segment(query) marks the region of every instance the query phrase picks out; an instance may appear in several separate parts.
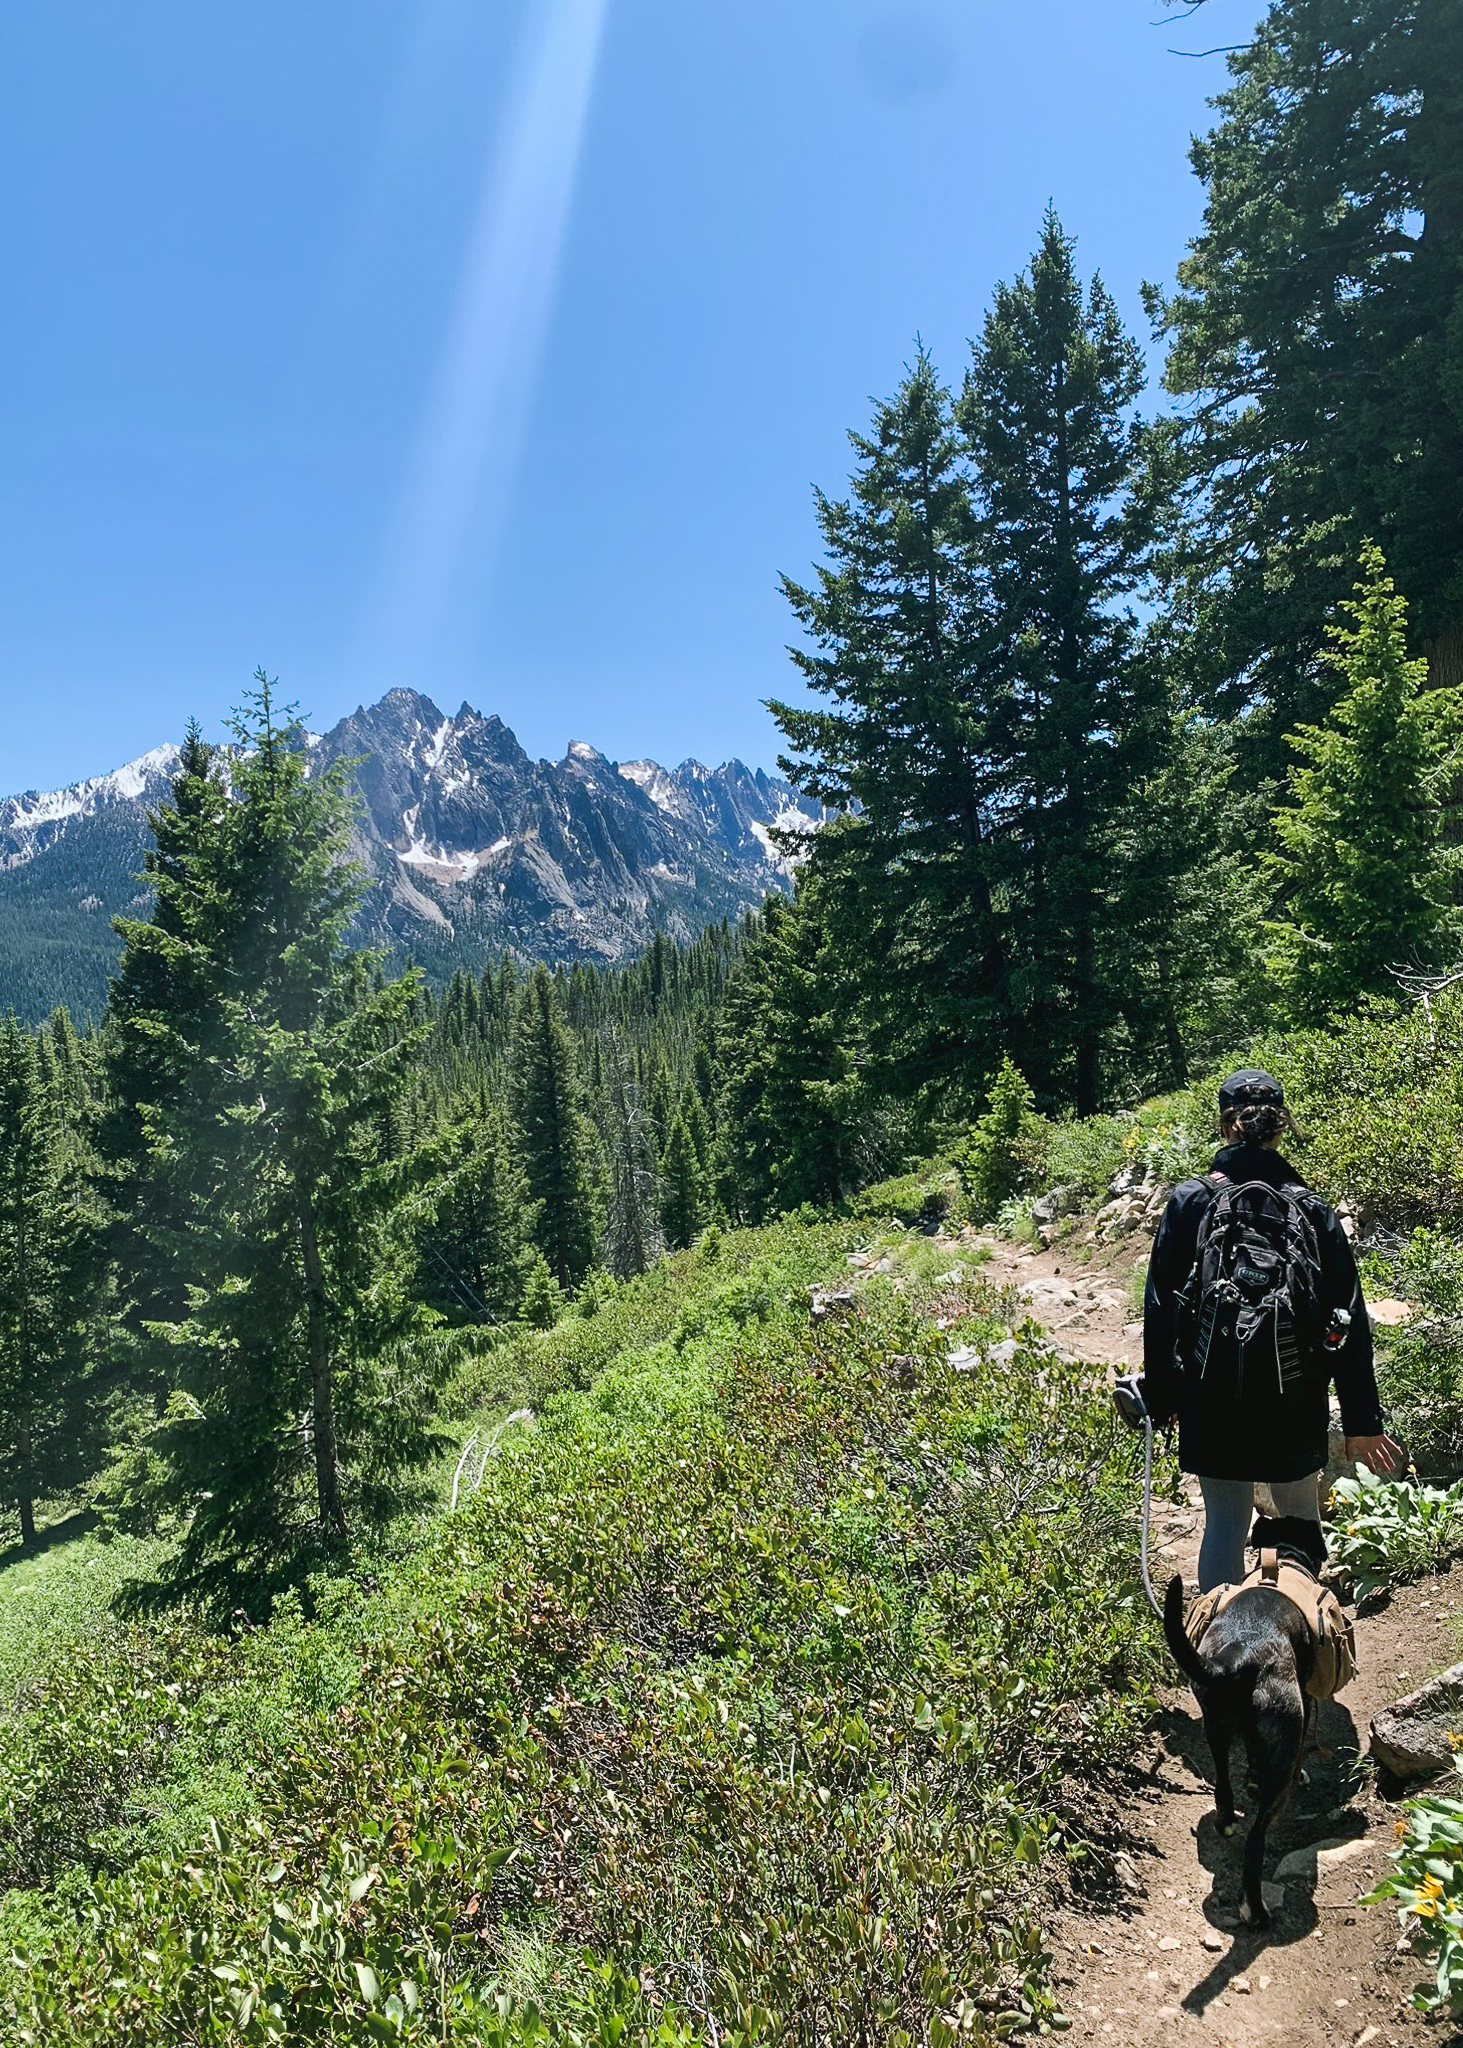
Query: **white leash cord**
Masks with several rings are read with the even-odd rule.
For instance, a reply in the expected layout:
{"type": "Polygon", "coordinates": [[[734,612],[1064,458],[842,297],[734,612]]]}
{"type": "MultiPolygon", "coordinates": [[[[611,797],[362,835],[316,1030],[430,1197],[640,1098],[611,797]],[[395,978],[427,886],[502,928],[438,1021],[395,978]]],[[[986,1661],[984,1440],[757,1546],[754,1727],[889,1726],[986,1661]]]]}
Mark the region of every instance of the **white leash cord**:
{"type": "Polygon", "coordinates": [[[1150,1580],[1148,1557],[1152,1475],[1153,1443],[1153,1426],[1151,1418],[1144,1415],[1145,1448],[1140,1553],[1143,1587],[1150,1606],[1155,1616],[1161,1621],[1164,1613],[1155,1597],[1150,1580]]]}

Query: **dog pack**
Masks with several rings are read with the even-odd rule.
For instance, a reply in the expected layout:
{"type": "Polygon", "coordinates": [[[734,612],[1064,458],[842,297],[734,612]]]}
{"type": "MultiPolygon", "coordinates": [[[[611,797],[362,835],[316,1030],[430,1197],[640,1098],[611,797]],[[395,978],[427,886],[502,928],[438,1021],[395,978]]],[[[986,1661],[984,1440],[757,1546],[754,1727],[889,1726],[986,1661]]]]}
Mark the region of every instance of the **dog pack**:
{"type": "Polygon", "coordinates": [[[1240,1593],[1261,1585],[1272,1587],[1289,1599],[1303,1614],[1315,1644],[1316,1660],[1306,1689],[1315,1699],[1328,1699],[1350,1682],[1356,1672],[1354,1630],[1335,1593],[1302,1565],[1268,1547],[1260,1550],[1259,1561],[1242,1580],[1201,1593],[1190,1605],[1184,1617],[1184,1631],[1196,1649],[1209,1626],[1240,1593]]]}
{"type": "Polygon", "coordinates": [[[1233,1371],[1238,1398],[1266,1379],[1281,1398],[1300,1390],[1322,1339],[1320,1301],[1321,1269],[1316,1231],[1301,1202],[1302,1187],[1222,1180],[1215,1200],[1199,1224],[1195,1263],[1182,1303],[1194,1339],[1188,1353],[1202,1379],[1213,1370],[1233,1371]]]}

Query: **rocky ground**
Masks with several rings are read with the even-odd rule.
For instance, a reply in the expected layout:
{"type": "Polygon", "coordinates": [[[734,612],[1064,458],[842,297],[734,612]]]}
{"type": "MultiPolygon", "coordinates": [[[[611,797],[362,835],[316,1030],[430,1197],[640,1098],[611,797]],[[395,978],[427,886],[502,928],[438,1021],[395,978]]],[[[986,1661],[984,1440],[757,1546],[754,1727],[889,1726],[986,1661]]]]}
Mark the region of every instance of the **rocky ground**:
{"type": "MultiPolygon", "coordinates": [[[[1423,1971],[1403,1944],[1391,1909],[1360,1907],[1357,1899],[1385,1872],[1403,1791],[1394,1781],[1382,1783],[1366,1755],[1371,1716],[1463,1653],[1458,1627],[1463,1564],[1448,1574],[1399,1591],[1357,1620],[1358,1678],[1322,1711],[1318,1752],[1307,1759],[1305,1783],[1269,1836],[1273,1927],[1260,1935],[1243,1929],[1237,1915],[1243,1833],[1221,1842],[1213,1822],[1210,1761],[1193,1696],[1180,1684],[1166,1698],[1130,1796],[1112,1819],[1119,1889],[1068,1900],[1053,1926],[1056,1984],[1075,2039],[1170,2047],[1176,2037],[1246,2048],[1261,2043],[1300,2048],[1340,2043],[1362,2048],[1463,2039],[1446,2024],[1427,2024],[1411,2007],[1408,1995],[1423,1971]]],[[[1132,1270],[1149,1244],[1142,1231],[1108,1243],[1082,1243],[1083,1232],[1040,1251],[985,1238],[991,1278],[1019,1289],[1035,1316],[1068,1348],[1119,1369],[1139,1362],[1141,1333],[1130,1306],[1132,1270]]],[[[1195,1577],[1201,1518],[1195,1489],[1179,1504],[1155,1508],[1156,1585],[1177,1569],[1195,1577]]]]}

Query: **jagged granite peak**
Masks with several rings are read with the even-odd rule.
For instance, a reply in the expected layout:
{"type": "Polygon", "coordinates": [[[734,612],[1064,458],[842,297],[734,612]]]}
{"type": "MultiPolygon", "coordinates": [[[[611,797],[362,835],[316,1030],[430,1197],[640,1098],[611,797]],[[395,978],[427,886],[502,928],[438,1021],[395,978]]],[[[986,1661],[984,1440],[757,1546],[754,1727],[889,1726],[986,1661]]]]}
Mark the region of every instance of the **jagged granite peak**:
{"type": "MultiPolygon", "coordinates": [[[[789,881],[790,865],[770,836],[779,826],[808,827],[818,816],[786,783],[735,760],[713,769],[691,759],[668,771],[649,759],[619,765],[585,740],[572,740],[560,762],[532,759],[503,720],[464,703],[451,716],[416,689],[394,688],[309,741],[311,769],[345,761],[361,800],[355,851],[374,879],[360,915],[362,935],[417,958],[434,978],[508,946],[526,959],[615,961],[634,956],[658,929],[682,940],[720,916],[733,916],[789,881]]],[[[150,807],[167,794],[179,751],[169,745],[113,773],[59,790],[0,801],[0,1008],[38,1017],[60,999],[94,1014],[117,950],[110,916],[146,905],[140,878],[150,807]]]]}

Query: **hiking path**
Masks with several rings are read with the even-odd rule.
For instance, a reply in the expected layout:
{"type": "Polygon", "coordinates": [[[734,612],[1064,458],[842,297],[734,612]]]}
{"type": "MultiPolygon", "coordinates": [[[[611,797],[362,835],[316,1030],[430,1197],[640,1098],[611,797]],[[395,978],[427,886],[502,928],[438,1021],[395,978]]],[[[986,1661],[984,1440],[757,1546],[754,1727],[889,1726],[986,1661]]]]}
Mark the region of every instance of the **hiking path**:
{"type": "MultiPolygon", "coordinates": [[[[1400,1942],[1395,1910],[1356,1902],[1386,1871],[1403,1792],[1363,1769],[1372,1714],[1460,1656],[1456,1619],[1463,1590],[1463,1562],[1449,1572],[1401,1589],[1357,1621],[1358,1676],[1339,1699],[1325,1704],[1302,1784],[1271,1831],[1266,1854],[1273,1927],[1260,1934],[1244,1929],[1237,1912],[1245,1822],[1229,1841],[1220,1840],[1214,1823],[1210,1760],[1195,1700],[1176,1672],[1126,1794],[1110,1819],[1116,1884],[1090,1894],[1069,1890],[1049,1920],[1056,1988],[1074,2040],[1169,2048],[1186,2040],[1229,2048],[1406,2047],[1463,2041],[1451,2022],[1428,2022],[1412,2008],[1409,1994],[1426,1969],[1400,1942]]],[[[989,1252],[988,1278],[1022,1292],[1032,1314],[1066,1349],[1119,1371],[1140,1362],[1141,1334],[1129,1303],[1132,1270],[1149,1248],[1144,1235],[1080,1251],[1068,1242],[1041,1252],[965,1231],[957,1248],[978,1244],[989,1252]]],[[[1202,1517],[1196,1486],[1188,1481],[1182,1505],[1154,1501],[1152,1577],[1158,1594],[1175,1569],[1194,1581],[1202,1517]]],[[[1243,1765],[1236,1756],[1236,1788],[1245,1804],[1243,1765]]]]}

